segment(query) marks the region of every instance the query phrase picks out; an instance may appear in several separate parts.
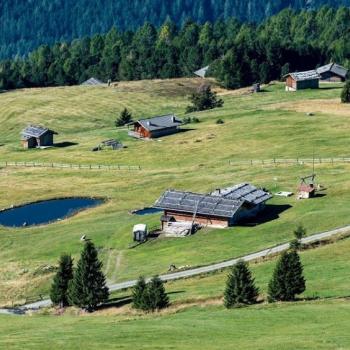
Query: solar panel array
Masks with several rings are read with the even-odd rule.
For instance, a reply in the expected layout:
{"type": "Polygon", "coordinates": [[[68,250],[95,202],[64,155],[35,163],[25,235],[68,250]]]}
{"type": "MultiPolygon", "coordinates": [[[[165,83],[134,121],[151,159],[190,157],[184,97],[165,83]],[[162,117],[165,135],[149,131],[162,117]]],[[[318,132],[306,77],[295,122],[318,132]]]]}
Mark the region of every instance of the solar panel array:
{"type": "Polygon", "coordinates": [[[242,205],[243,201],[214,196],[171,190],[167,190],[157,201],[153,207],[165,210],[174,210],[187,213],[195,213],[199,215],[209,215],[226,218],[232,218],[242,205]]]}
{"type": "Polygon", "coordinates": [[[272,197],[269,193],[250,184],[246,183],[242,183],[234,186],[214,191],[211,195],[243,201],[256,205],[263,203],[272,198],[272,197]]]}

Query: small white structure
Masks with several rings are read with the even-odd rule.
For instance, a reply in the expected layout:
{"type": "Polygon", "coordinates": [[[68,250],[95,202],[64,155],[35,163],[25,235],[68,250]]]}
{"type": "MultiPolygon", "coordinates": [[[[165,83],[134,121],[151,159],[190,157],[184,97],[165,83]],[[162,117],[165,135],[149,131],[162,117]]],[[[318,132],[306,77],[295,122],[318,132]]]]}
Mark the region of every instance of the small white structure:
{"type": "Polygon", "coordinates": [[[138,224],[133,227],[133,237],[134,241],[139,242],[143,242],[147,240],[148,229],[146,224],[138,224]]]}
{"type": "Polygon", "coordinates": [[[276,193],[275,192],[275,196],[284,197],[289,197],[293,195],[293,192],[281,191],[276,193]]]}
{"type": "Polygon", "coordinates": [[[204,67],[194,72],[195,75],[201,78],[205,78],[207,73],[209,69],[209,66],[205,66],[207,67],[204,67]]]}

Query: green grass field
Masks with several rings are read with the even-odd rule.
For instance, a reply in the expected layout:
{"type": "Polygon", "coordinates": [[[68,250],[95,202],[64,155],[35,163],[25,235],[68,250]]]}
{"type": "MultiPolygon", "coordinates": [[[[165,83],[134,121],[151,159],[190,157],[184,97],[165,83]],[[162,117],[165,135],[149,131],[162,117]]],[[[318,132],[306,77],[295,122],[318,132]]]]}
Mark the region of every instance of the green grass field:
{"type": "Polygon", "coordinates": [[[219,187],[246,181],[275,190],[296,190],[300,176],[307,175],[313,170],[306,166],[230,166],[228,161],[251,159],[312,157],[313,149],[318,157],[347,156],[350,108],[339,103],[340,85],[324,85],[320,90],[285,93],[281,84],[270,85],[261,94],[251,95],[241,92],[229,92],[218,89],[226,103],[222,109],[192,114],[202,121],[198,124],[187,125],[189,131],[155,141],[145,142],[128,138],[126,129],[115,129],[114,121],[122,108],[128,107],[136,118],[171,112],[183,117],[188,95],[202,81],[191,79],[178,80],[140,82],[119,84],[116,88],[89,88],[79,87],[21,90],[0,95],[0,161],[30,161],[81,164],[116,164],[141,165],[141,171],[98,171],[59,169],[0,168],[0,209],[37,200],[68,196],[102,196],[110,199],[103,206],[83,212],[67,220],[42,227],[14,229],[0,227],[0,305],[8,305],[39,297],[39,293],[47,294],[52,275],[37,274],[39,266],[55,264],[61,252],[69,252],[77,259],[81,247],[80,238],[83,233],[94,240],[99,249],[109,281],[120,281],[147,275],[166,272],[170,264],[196,266],[228,259],[291,239],[294,227],[299,223],[304,224],[309,234],[343,225],[349,224],[347,204],[350,199],[349,165],[316,165],[318,180],[327,187],[327,196],[308,201],[299,202],[293,197],[287,199],[275,198],[269,202],[280,215],[275,219],[253,227],[236,227],[225,230],[204,230],[186,239],[159,239],[130,250],[132,225],[143,222],[153,227],[159,224],[159,215],[140,217],[130,215],[128,211],[151,205],[166,188],[206,192],[219,187]],[[59,132],[56,143],[71,142],[76,144],[71,147],[24,151],[20,148],[19,133],[27,123],[41,123],[59,132]],[[128,147],[120,152],[109,151],[91,152],[92,148],[106,138],[119,138],[128,147]],[[224,125],[216,125],[217,118],[225,119],[224,125]],[[315,112],[315,117],[306,116],[306,112],[315,112]]]}
{"type": "MultiPolygon", "coordinates": [[[[273,304],[262,303],[251,307],[233,310],[225,310],[220,301],[223,291],[227,271],[208,276],[167,283],[166,287],[172,302],[170,309],[156,315],[144,315],[133,312],[128,304],[99,311],[95,314],[80,316],[69,313],[63,316],[42,315],[0,317],[0,347],[8,349],[95,349],[99,348],[112,349],[208,349],[238,348],[243,349],[350,349],[349,320],[349,301],[350,279],[348,253],[350,246],[350,239],[337,242],[301,253],[307,284],[307,290],[303,296],[306,300],[293,303],[273,304]]],[[[251,265],[257,283],[263,296],[276,260],[251,265]]],[[[123,300],[128,294],[118,293],[112,297],[123,300]]]]}

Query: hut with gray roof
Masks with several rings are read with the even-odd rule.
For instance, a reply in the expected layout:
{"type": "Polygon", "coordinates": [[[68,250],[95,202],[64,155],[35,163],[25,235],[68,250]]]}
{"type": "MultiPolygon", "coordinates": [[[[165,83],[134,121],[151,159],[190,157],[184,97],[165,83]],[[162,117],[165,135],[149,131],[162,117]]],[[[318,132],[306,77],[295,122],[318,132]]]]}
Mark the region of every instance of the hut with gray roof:
{"type": "Polygon", "coordinates": [[[320,76],[321,81],[328,82],[342,82],[346,80],[348,72],[348,70],[344,67],[335,63],[331,63],[320,67],[316,69],[317,72],[320,76]]]}
{"type": "Polygon", "coordinates": [[[223,228],[232,226],[241,220],[251,218],[256,216],[264,209],[266,201],[272,197],[269,193],[250,184],[242,184],[222,189],[218,189],[209,194],[200,194],[196,193],[172,190],[167,190],[156,202],[153,207],[164,210],[164,214],[161,218],[162,230],[171,222],[192,222],[204,226],[223,228]]]}
{"type": "Polygon", "coordinates": [[[167,135],[173,134],[179,131],[179,127],[182,125],[182,121],[173,114],[158,116],[152,118],[146,119],[141,119],[131,123],[133,127],[133,131],[129,131],[129,136],[141,139],[149,139],[166,136],[167,135]]]}
{"type": "Polygon", "coordinates": [[[303,89],[318,89],[319,87],[320,76],[318,72],[315,70],[308,70],[310,71],[296,72],[287,74],[284,78],[286,79],[286,91],[295,91],[303,89]]]}
{"type": "Polygon", "coordinates": [[[49,147],[54,145],[54,141],[53,137],[57,134],[56,132],[47,128],[40,126],[32,125],[28,125],[21,133],[21,142],[22,146],[26,149],[40,147],[49,147]]]}

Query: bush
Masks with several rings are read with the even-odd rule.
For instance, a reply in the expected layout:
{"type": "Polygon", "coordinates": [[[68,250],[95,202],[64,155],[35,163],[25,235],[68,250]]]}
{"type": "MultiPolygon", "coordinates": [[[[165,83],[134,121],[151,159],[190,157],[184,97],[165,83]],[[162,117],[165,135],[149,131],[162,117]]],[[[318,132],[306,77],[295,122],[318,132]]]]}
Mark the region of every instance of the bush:
{"type": "Polygon", "coordinates": [[[350,103],[350,80],[347,80],[342,90],[341,95],[341,102],[344,103],[350,103]]]}
{"type": "Polygon", "coordinates": [[[193,93],[191,97],[190,98],[191,103],[192,101],[192,105],[188,106],[187,105],[186,113],[189,113],[197,111],[201,111],[215,108],[223,106],[224,102],[222,99],[218,99],[216,93],[211,91],[211,90],[210,86],[203,86],[199,88],[197,92],[193,93]]]}
{"type": "Polygon", "coordinates": [[[115,123],[116,127],[120,127],[132,122],[132,114],[125,108],[120,114],[119,118],[115,121],[115,123]]]}
{"type": "Polygon", "coordinates": [[[219,118],[216,122],[216,124],[224,124],[224,120],[220,119],[219,118]]]}

